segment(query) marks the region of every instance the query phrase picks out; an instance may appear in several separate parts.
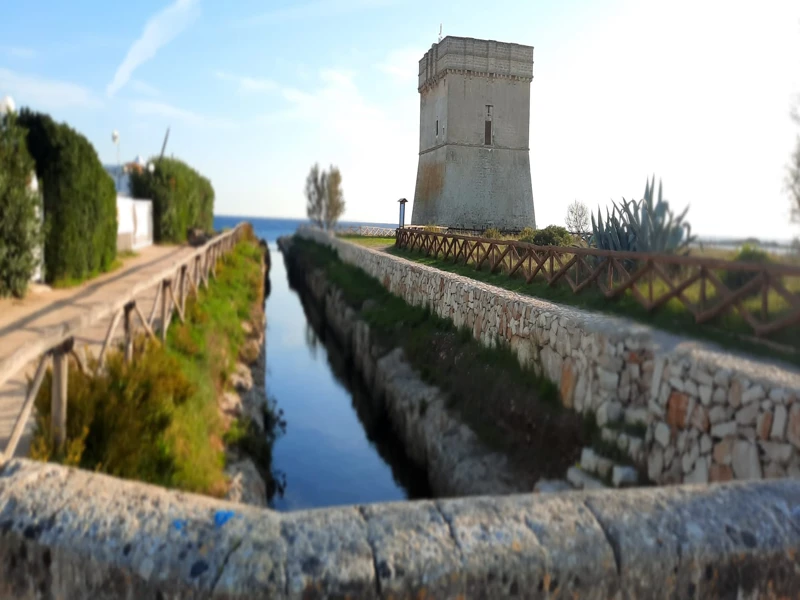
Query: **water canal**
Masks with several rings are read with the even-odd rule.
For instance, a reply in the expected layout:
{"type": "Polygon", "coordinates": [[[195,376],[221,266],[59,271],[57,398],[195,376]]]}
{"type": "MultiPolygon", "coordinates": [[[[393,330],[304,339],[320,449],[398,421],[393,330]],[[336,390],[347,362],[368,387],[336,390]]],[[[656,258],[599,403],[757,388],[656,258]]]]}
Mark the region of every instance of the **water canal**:
{"type": "MultiPolygon", "coordinates": [[[[266,305],[267,318],[266,349],[267,365],[266,386],[268,394],[283,413],[286,429],[278,438],[273,449],[273,471],[286,485],[269,503],[275,510],[287,511],[346,504],[379,502],[425,497],[429,495],[426,475],[410,463],[382,415],[373,413],[367,391],[360,385],[358,377],[342,359],[334,340],[312,315],[313,307],[305,307],[296,291],[291,289],[282,257],[275,244],[279,236],[292,234],[299,222],[267,219],[247,219],[252,222],[257,236],[268,242],[272,256],[270,278],[271,289],[266,305]]],[[[216,217],[215,228],[231,226],[242,219],[216,217]]]]}

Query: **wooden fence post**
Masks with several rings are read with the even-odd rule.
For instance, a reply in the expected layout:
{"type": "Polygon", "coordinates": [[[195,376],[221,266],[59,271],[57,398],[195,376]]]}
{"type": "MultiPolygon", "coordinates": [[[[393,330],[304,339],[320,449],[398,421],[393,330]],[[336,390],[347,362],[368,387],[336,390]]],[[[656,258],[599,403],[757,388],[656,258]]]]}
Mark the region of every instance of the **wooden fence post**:
{"type": "Polygon", "coordinates": [[[132,318],[132,314],[136,305],[135,301],[132,301],[124,306],[124,333],[125,337],[124,342],[124,359],[126,363],[131,363],[133,356],[133,341],[132,318]]]}
{"type": "Polygon", "coordinates": [[[68,376],[68,356],[74,344],[74,340],[70,338],[52,351],[53,363],[51,391],[51,438],[56,451],[62,450],[66,439],[67,412],[68,376]]]}
{"type": "Polygon", "coordinates": [[[169,284],[171,284],[167,278],[162,281],[161,308],[161,337],[162,343],[166,343],[166,339],[168,323],[169,284]]]}
{"type": "Polygon", "coordinates": [[[181,311],[183,314],[185,311],[185,303],[187,292],[186,287],[187,269],[187,265],[185,264],[181,266],[180,274],[179,293],[179,299],[181,311]]]}

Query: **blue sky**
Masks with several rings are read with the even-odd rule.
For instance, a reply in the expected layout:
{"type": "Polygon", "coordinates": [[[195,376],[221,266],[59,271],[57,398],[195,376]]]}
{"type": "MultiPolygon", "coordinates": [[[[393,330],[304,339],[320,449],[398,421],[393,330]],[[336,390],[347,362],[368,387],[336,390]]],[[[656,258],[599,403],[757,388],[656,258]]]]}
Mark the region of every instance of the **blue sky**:
{"type": "Polygon", "coordinates": [[[29,0],[4,7],[0,21],[0,96],[10,94],[18,105],[46,111],[88,136],[106,164],[117,160],[110,132],[120,130],[122,159],[158,153],[167,126],[171,127],[167,153],[182,158],[210,177],[217,191],[217,213],[262,216],[303,216],[303,181],[312,162],[341,166],[349,220],[394,222],[398,196],[413,198],[418,148],[419,97],[416,88],[417,61],[436,39],[440,22],[446,34],[519,42],[535,46],[531,117],[531,155],[534,196],[538,224],[563,223],[566,206],[576,197],[595,209],[613,199],[640,197],[647,175],[662,176],[667,197],[678,209],[690,203],[690,219],[699,234],[790,238],[799,228],[788,224],[788,199],[783,186],[784,173],[797,131],[789,117],[793,97],[800,93],[800,2],[776,0],[762,2],[663,0],[466,1],[433,3],[415,0],[272,0],[268,1],[148,0],[124,4],[85,0],[29,0]]]}

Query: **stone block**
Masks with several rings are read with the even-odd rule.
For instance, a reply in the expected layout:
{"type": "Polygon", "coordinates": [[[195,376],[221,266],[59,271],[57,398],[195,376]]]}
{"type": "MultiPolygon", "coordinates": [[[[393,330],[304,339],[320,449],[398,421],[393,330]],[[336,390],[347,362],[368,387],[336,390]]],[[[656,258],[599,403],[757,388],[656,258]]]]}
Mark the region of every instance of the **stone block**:
{"type": "Polygon", "coordinates": [[[605,457],[597,456],[597,466],[596,473],[604,479],[608,477],[614,465],[613,461],[605,457]]]}
{"type": "Polygon", "coordinates": [[[746,480],[749,479],[762,479],[762,471],[757,448],[755,444],[751,442],[743,440],[739,440],[735,442],[732,455],[732,465],[734,476],[738,479],[746,480]]]}
{"type": "Polygon", "coordinates": [[[580,466],[584,471],[592,473],[596,472],[597,466],[597,456],[591,448],[586,447],[582,449],[580,461],[580,466]]]}
{"type": "Polygon", "coordinates": [[[712,437],[704,433],[700,439],[700,451],[701,455],[705,455],[710,453],[713,447],[712,437]]]}
{"type": "Polygon", "coordinates": [[[679,432],[677,438],[676,446],[676,450],[680,455],[686,450],[688,439],[688,432],[684,430],[679,432]]]}
{"type": "Polygon", "coordinates": [[[731,373],[728,369],[718,369],[714,375],[714,383],[722,388],[726,388],[730,385],[731,373]]]}
{"type": "Polygon", "coordinates": [[[787,440],[792,443],[795,447],[800,448],[800,404],[793,404],[790,409],[788,417],[788,426],[786,434],[787,440]]]}
{"type": "Polygon", "coordinates": [[[654,369],[651,382],[650,398],[654,400],[658,397],[661,385],[666,360],[662,357],[657,359],[654,364],[654,369]]]}
{"type": "Polygon", "coordinates": [[[711,427],[711,434],[713,438],[724,438],[728,436],[733,435],[737,432],[737,425],[736,421],[729,421],[727,422],[719,423],[711,427]]]}
{"type": "Polygon", "coordinates": [[[711,426],[724,421],[727,417],[727,410],[722,406],[713,406],[708,415],[711,426]]]}
{"type": "Polygon", "coordinates": [[[738,408],[742,403],[743,388],[742,384],[740,380],[736,379],[732,383],[729,388],[728,395],[728,402],[732,407],[738,408]]]}
{"type": "Polygon", "coordinates": [[[722,388],[716,387],[712,395],[712,402],[719,405],[727,403],[727,395],[726,391],[722,388]]]}
{"type": "Polygon", "coordinates": [[[559,355],[550,347],[546,346],[540,351],[540,358],[545,375],[549,380],[555,383],[560,383],[560,377],[562,372],[563,362],[563,358],[559,355]]]}
{"type": "Polygon", "coordinates": [[[725,482],[733,480],[733,473],[732,468],[728,465],[712,464],[709,470],[709,482],[725,482]]]}
{"type": "Polygon", "coordinates": [[[761,385],[755,385],[748,388],[742,395],[742,403],[747,404],[753,402],[760,401],[766,397],[764,389],[761,385]]]}
{"type": "MultiPolygon", "coordinates": [[[[664,452],[664,461],[665,467],[668,471],[673,465],[673,460],[676,454],[675,447],[670,445],[664,452]]],[[[676,461],[675,466],[677,466],[679,471],[680,464],[679,466],[678,461],[676,461]]]]}
{"type": "Polygon", "coordinates": [[[786,468],[782,466],[775,463],[770,463],[764,470],[764,479],[781,479],[787,476],[786,468]]]}
{"type": "Polygon", "coordinates": [[[773,388],[769,393],[768,398],[774,402],[779,403],[784,403],[787,396],[786,391],[780,388],[773,388]]]}
{"type": "Polygon", "coordinates": [[[634,461],[639,462],[641,459],[641,454],[644,441],[640,438],[634,437],[630,437],[628,445],[628,454],[634,461]]]}
{"type": "Polygon", "coordinates": [[[700,385],[698,391],[701,403],[705,406],[710,406],[712,399],[713,389],[711,385],[700,385]]]}
{"type": "Polygon", "coordinates": [[[597,375],[600,388],[606,390],[614,392],[617,390],[619,383],[619,374],[615,372],[609,371],[603,368],[599,367],[597,369],[597,375]]]}
{"type": "Polygon", "coordinates": [[[572,490],[573,488],[569,483],[563,480],[551,480],[541,479],[534,485],[534,493],[558,493],[572,490]]]}
{"type": "Polygon", "coordinates": [[[740,425],[747,426],[754,424],[758,415],[759,409],[759,405],[756,403],[751,403],[749,404],[745,404],[736,414],[736,420],[740,425]]]}
{"type": "Polygon", "coordinates": [[[620,403],[612,401],[605,401],[598,409],[596,415],[597,424],[601,427],[611,422],[616,422],[620,420],[622,413],[622,407],[620,403]]]}
{"type": "Polygon", "coordinates": [[[567,472],[567,479],[576,489],[585,489],[589,490],[594,489],[603,489],[607,486],[578,467],[570,467],[567,472]]]}
{"type": "Polygon", "coordinates": [[[664,449],[670,444],[671,434],[669,426],[665,423],[662,422],[657,424],[655,431],[655,439],[664,449]]]}
{"type": "Polygon", "coordinates": [[[690,380],[686,380],[684,383],[684,392],[690,396],[695,397],[699,396],[699,390],[698,386],[694,381],[690,380]]]}
{"type": "Polygon", "coordinates": [[[783,440],[785,435],[786,425],[788,416],[786,407],[782,405],[776,405],[770,433],[770,439],[775,440],[783,440]]]}
{"type": "Polygon", "coordinates": [[[635,468],[628,466],[621,466],[617,465],[613,467],[612,476],[612,482],[615,487],[620,488],[619,487],[636,485],[638,481],[638,473],[635,468]]]}
{"type": "Polygon", "coordinates": [[[667,403],[667,424],[673,428],[682,429],[686,426],[687,420],[687,410],[689,402],[689,398],[686,393],[676,392],[672,392],[667,403]]]}
{"type": "Polygon", "coordinates": [[[769,439],[773,418],[773,412],[766,412],[760,414],[758,417],[756,429],[758,439],[765,440],[769,439]]]}
{"type": "Polygon", "coordinates": [[[793,446],[787,443],[771,442],[759,442],[759,446],[769,461],[783,464],[787,464],[791,458],[793,450],[793,446]]]}
{"type": "Polygon", "coordinates": [[[714,381],[712,376],[704,369],[697,369],[694,376],[695,380],[699,385],[708,386],[712,386],[714,381]]]}
{"type": "Polygon", "coordinates": [[[709,480],[709,461],[708,457],[699,457],[695,463],[694,468],[684,479],[684,482],[688,484],[707,484],[709,480]]]}
{"type": "Polygon", "coordinates": [[[625,433],[621,433],[617,439],[617,446],[619,450],[623,451],[627,450],[629,441],[629,437],[625,433]]]}
{"type": "Polygon", "coordinates": [[[645,408],[627,408],[624,415],[625,423],[629,425],[645,425],[649,423],[649,411],[645,408]]]}
{"type": "Polygon", "coordinates": [[[573,359],[568,359],[563,362],[560,383],[560,394],[562,403],[565,408],[572,409],[574,405],[574,394],[577,382],[576,368],[573,359]]]}
{"type": "Polygon", "coordinates": [[[691,418],[691,423],[693,427],[702,432],[708,432],[710,427],[710,423],[707,410],[702,405],[696,405],[691,418]]]}
{"type": "Polygon", "coordinates": [[[735,440],[732,438],[727,438],[714,445],[713,452],[713,458],[715,463],[725,465],[729,465],[732,460],[733,445],[735,440]]]}
{"type": "Polygon", "coordinates": [[[654,482],[659,482],[661,474],[662,474],[664,465],[664,458],[663,451],[657,447],[651,450],[648,457],[648,478],[654,482]]]}

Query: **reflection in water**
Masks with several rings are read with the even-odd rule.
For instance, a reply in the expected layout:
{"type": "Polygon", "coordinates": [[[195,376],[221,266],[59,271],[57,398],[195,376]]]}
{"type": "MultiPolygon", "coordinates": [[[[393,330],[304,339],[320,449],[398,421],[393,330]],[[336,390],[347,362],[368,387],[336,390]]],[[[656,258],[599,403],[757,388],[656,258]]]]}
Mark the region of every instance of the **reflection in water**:
{"type": "Polygon", "coordinates": [[[270,276],[271,291],[267,306],[267,387],[270,397],[276,398],[287,424],[285,433],[275,441],[272,456],[273,470],[284,474],[282,493],[276,493],[270,505],[277,510],[293,510],[345,504],[377,502],[429,496],[426,474],[410,464],[381,411],[376,410],[371,399],[351,365],[345,361],[333,335],[327,335],[323,320],[313,306],[305,306],[289,284],[284,263],[276,249],[272,249],[273,257],[270,276]]]}

